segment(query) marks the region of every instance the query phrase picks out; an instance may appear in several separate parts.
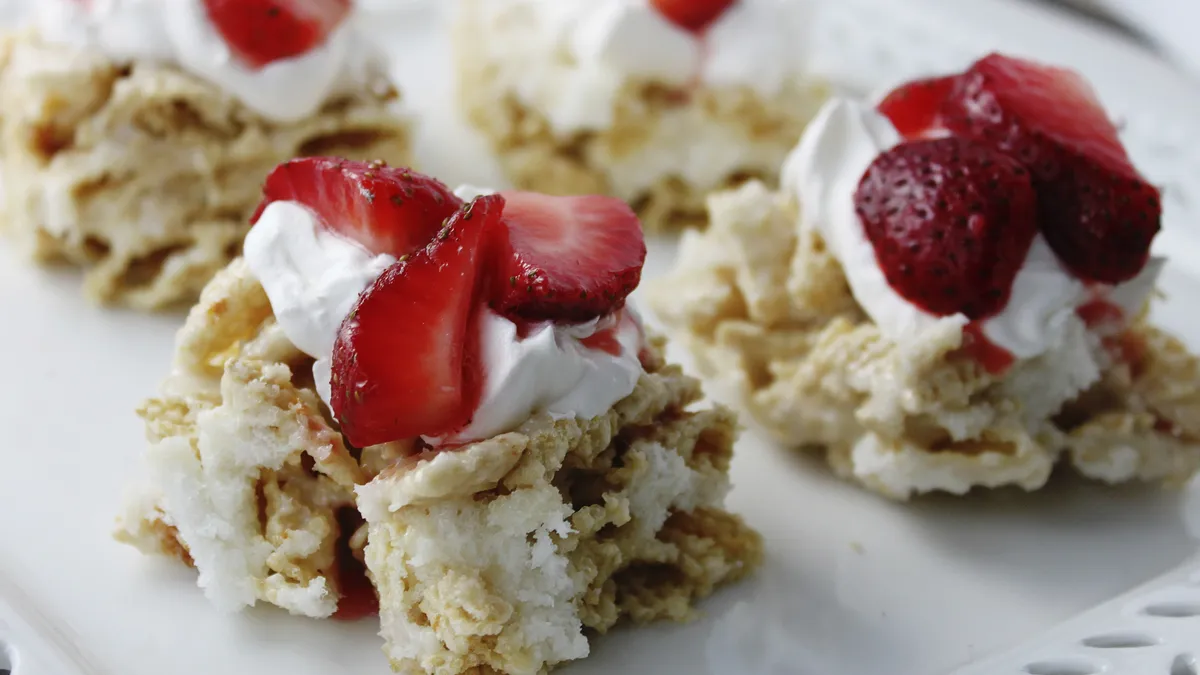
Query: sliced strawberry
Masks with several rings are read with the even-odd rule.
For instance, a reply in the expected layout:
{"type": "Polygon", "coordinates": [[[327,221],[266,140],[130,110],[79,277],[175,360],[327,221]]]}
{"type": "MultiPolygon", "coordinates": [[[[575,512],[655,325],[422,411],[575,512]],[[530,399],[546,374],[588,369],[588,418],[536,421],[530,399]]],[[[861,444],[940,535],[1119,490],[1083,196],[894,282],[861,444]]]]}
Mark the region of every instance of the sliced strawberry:
{"type": "Polygon", "coordinates": [[[333,351],[331,407],[350,443],[359,447],[424,435],[447,435],[468,424],[480,400],[483,378],[478,331],[473,328],[489,238],[498,233],[504,198],[494,195],[480,197],[456,212],[429,245],[387,269],[362,295],[342,325],[333,351]]]}
{"type": "Polygon", "coordinates": [[[888,117],[899,133],[906,139],[924,138],[939,135],[945,131],[941,122],[940,111],[944,102],[954,89],[958,76],[945,76],[912,81],[892,90],[878,106],[879,112],[888,117]]]}
{"type": "Polygon", "coordinates": [[[738,0],[651,0],[651,4],[664,16],[677,25],[686,30],[698,33],[705,29],[738,0]]]}
{"type": "Polygon", "coordinates": [[[443,227],[445,219],[456,212],[463,203],[445,185],[434,179],[406,168],[391,168],[380,162],[369,163],[324,157],[294,159],[280,165],[268,176],[263,189],[264,197],[251,221],[256,222],[268,204],[275,201],[291,201],[301,203],[316,213],[325,227],[357,242],[373,253],[386,253],[397,257],[411,253],[428,243],[443,227]]]}
{"type": "Polygon", "coordinates": [[[993,314],[1006,306],[1013,281],[1036,234],[1036,198],[1028,171],[1014,160],[978,142],[949,136],[943,139],[910,141],[883,153],[870,165],[855,194],[856,210],[888,283],[902,296],[934,315],[964,314],[972,321],[993,314]]]}
{"type": "Polygon", "coordinates": [[[489,294],[490,306],[511,318],[531,321],[554,320],[574,322],[586,321],[616,311],[639,283],[646,250],[640,221],[628,205],[617,199],[599,196],[557,197],[527,192],[502,193],[506,201],[503,213],[508,235],[497,244],[493,281],[489,294]]]}
{"type": "Polygon", "coordinates": [[[995,54],[976,62],[962,77],[943,109],[944,124],[954,133],[975,138],[1013,156],[1030,168],[1038,194],[1039,224],[1049,244],[1064,263],[1083,279],[1115,284],[1130,279],[1143,268],[1161,221],[1160,192],[1145,180],[1131,164],[1116,130],[1085,79],[1071,71],[995,54]]]}
{"type": "Polygon", "coordinates": [[[209,19],[238,59],[251,67],[260,68],[273,62],[299,56],[317,47],[344,21],[351,11],[351,0],[203,0],[209,19]]]}

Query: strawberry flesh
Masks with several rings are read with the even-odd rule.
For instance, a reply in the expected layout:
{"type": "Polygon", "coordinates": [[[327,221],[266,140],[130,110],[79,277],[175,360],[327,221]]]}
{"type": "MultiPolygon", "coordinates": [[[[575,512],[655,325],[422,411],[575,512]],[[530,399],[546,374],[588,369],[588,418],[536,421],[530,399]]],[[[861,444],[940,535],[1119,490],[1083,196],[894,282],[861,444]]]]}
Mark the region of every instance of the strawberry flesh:
{"type": "Polygon", "coordinates": [[[1115,128],[1084,78],[1071,71],[995,54],[976,62],[960,79],[942,109],[943,122],[954,134],[978,140],[1017,159],[1031,171],[1038,197],[1039,224],[1046,239],[1063,263],[1084,280],[1114,284],[1134,278],[1148,259],[1150,246],[1161,225],[1161,200],[1159,190],[1145,180],[1131,164],[1115,128]]]}
{"type": "Polygon", "coordinates": [[[651,4],[656,8],[659,13],[678,26],[686,30],[696,33],[702,32],[738,0],[651,0],[651,4]]]}
{"type": "Polygon", "coordinates": [[[469,424],[481,397],[484,376],[480,354],[477,304],[490,241],[499,231],[504,199],[496,194],[477,198],[457,211],[426,247],[388,268],[362,295],[341,326],[333,353],[331,406],[349,442],[360,448],[398,439],[452,434],[469,424]]]}
{"type": "Polygon", "coordinates": [[[506,192],[503,218],[506,232],[496,244],[489,304],[496,311],[515,320],[581,322],[608,314],[622,307],[626,298],[639,283],[646,250],[640,221],[628,205],[617,199],[599,196],[557,197],[527,192],[506,192]]]}
{"type": "Polygon", "coordinates": [[[944,134],[945,130],[941,122],[941,109],[944,102],[954,89],[958,76],[941,77],[917,80],[905,84],[890,92],[878,106],[879,112],[889,118],[901,136],[907,139],[926,138],[944,134]]]}
{"type": "Polygon", "coordinates": [[[252,219],[255,223],[269,204],[276,201],[290,201],[302,204],[315,213],[325,228],[357,242],[374,254],[388,254],[398,257],[409,254],[426,245],[441,229],[446,219],[457,211],[462,203],[445,184],[406,168],[391,168],[380,162],[371,163],[324,157],[294,159],[280,165],[268,176],[263,189],[264,197],[252,219]]]}
{"type": "Polygon", "coordinates": [[[879,155],[867,171],[854,194],[856,211],[887,281],[901,296],[934,315],[964,314],[973,321],[996,313],[1007,304],[1013,282],[1036,234],[1036,198],[1028,171],[1017,162],[983,144],[966,139],[950,138],[910,141],[879,155]]]}
{"type": "Polygon", "coordinates": [[[209,19],[237,58],[251,68],[261,68],[273,62],[300,56],[323,44],[328,35],[344,21],[351,11],[351,0],[204,0],[204,5],[209,19]]]}

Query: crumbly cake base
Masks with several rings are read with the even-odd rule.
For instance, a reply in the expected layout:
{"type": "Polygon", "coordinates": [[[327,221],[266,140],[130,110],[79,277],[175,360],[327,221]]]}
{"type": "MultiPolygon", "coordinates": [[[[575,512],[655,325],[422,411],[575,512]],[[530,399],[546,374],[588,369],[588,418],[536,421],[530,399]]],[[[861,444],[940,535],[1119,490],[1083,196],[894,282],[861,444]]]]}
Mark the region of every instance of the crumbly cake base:
{"type": "Polygon", "coordinates": [[[6,201],[0,225],[38,262],[65,262],[87,268],[84,291],[94,300],[150,309],[194,299],[207,281],[239,253],[249,218],[260,199],[261,180],[280,162],[302,155],[335,155],[405,164],[410,160],[408,124],[389,110],[399,97],[382,76],[371,90],[330,103],[309,118],[291,124],[266,120],[211,84],[172,67],[146,62],[119,65],[100,53],[44,43],[29,30],[0,38],[0,172],[6,201]]]}
{"type": "Polygon", "coordinates": [[[750,572],[762,559],[762,540],[739,519],[722,509],[737,420],[726,408],[694,409],[701,396],[698,382],[662,360],[660,342],[652,342],[642,359],[647,370],[634,392],[605,415],[589,420],[531,419],[516,431],[452,451],[433,453],[410,441],[357,450],[346,445],[312,388],[311,360],[289,343],[275,323],[266,296],[240,258],[213,278],[179,334],[175,368],[162,394],[139,410],[147,422],[149,480],[121,517],[117,538],[152,554],[168,554],[196,567],[206,595],[222,608],[237,609],[261,600],[313,618],[334,615],[345,579],[338,577],[348,555],[365,561],[379,598],[385,649],[395,670],[405,674],[540,673],[561,662],[588,655],[587,632],[604,632],[618,621],[690,618],[694,600],[750,572]]]}
{"type": "Polygon", "coordinates": [[[521,101],[496,73],[505,66],[503,52],[494,55],[487,47],[488,26],[477,20],[478,13],[467,9],[457,13],[454,44],[458,97],[468,121],[485,135],[508,179],[518,188],[558,195],[605,194],[618,197],[634,206],[648,232],[705,225],[704,199],[710,191],[731,187],[754,177],[774,183],[785,157],[828,95],[825,84],[816,80],[791,81],[770,100],[745,87],[672,89],[655,82],[632,81],[623,86],[615,99],[612,126],[603,130],[557,133],[541,111],[521,101]],[[736,137],[740,146],[757,148],[751,159],[709,184],[693,184],[681,173],[665,175],[655,171],[646,179],[647,163],[638,159],[674,155],[681,146],[705,145],[702,129],[719,129],[724,137],[736,137]]]}
{"type": "Polygon", "coordinates": [[[393,667],[402,674],[539,673],[555,663],[587,656],[588,646],[583,629],[604,633],[621,618],[685,620],[692,615],[692,601],[749,572],[761,559],[761,542],[740,519],[722,510],[736,422],[731,412],[721,408],[690,412],[686,409],[701,397],[699,386],[676,367],[654,363],[633,393],[605,415],[589,420],[534,418],[518,429],[458,452],[438,454],[413,466],[396,464],[359,491],[359,505],[369,525],[367,563],[381,592],[383,630],[393,667]]]}
{"type": "Polygon", "coordinates": [[[165,553],[199,569],[199,584],[218,607],[234,611],[262,600],[301,615],[326,618],[336,611],[339,595],[338,540],[357,544],[352,549],[361,557],[363,538],[342,530],[338,512],[354,508],[354,488],[369,479],[390,453],[405,449],[382,447],[359,453],[346,446],[311,386],[311,360],[292,345],[274,323],[267,296],[239,258],[208,284],[179,335],[173,372],[160,396],[146,402],[138,412],[145,420],[150,448],[146,455],[147,478],[121,517],[117,538],[148,553],[165,553]]]}
{"type": "Polygon", "coordinates": [[[786,445],[824,452],[835,472],[893,499],[934,490],[962,494],[974,487],[1013,485],[1032,491],[1044,485],[1055,467],[1065,464],[1084,476],[1104,482],[1155,481],[1182,485],[1200,468],[1200,364],[1181,342],[1139,318],[1126,333],[1105,343],[1078,325],[1058,348],[1039,358],[1016,365],[1005,376],[992,376],[962,352],[962,325],[947,319],[906,345],[888,341],[856,304],[840,267],[814,230],[801,222],[790,199],[756,182],[709,198],[710,226],[705,234],[686,233],[674,273],[649,287],[650,305],[695,355],[699,369],[724,385],[724,394],[736,398],[762,427],[786,445]]]}

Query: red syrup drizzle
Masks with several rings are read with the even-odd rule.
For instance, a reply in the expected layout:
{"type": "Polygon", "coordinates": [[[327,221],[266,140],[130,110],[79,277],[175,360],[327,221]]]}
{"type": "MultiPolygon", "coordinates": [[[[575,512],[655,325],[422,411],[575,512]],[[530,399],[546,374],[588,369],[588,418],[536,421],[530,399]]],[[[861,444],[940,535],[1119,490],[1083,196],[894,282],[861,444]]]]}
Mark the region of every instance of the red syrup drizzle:
{"type": "Polygon", "coordinates": [[[960,352],[975,360],[989,373],[996,375],[1004,373],[1015,363],[1015,357],[1007,350],[988,339],[982,329],[982,324],[977,320],[966,325],[963,330],[964,339],[960,352]]]}
{"type": "Polygon", "coordinates": [[[340,595],[336,610],[332,618],[344,621],[353,621],[377,615],[379,610],[379,603],[375,590],[368,577],[366,567],[353,553],[349,543],[350,538],[363,522],[357,510],[351,507],[343,507],[336,513],[340,532],[335,551],[337,585],[340,595]]]}

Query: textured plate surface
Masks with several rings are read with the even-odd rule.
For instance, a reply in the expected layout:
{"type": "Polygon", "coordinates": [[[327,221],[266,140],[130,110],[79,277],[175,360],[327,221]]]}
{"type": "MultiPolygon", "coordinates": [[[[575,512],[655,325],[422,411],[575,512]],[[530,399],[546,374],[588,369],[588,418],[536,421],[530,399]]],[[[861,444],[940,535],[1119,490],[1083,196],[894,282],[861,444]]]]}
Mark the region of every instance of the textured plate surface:
{"type": "MultiPolygon", "coordinates": [[[[962,499],[934,497],[903,506],[883,501],[835,481],[816,463],[774,447],[750,430],[738,447],[731,504],[768,537],[768,559],[760,576],[705,603],[705,616],[694,624],[619,631],[595,642],[593,657],[562,672],[742,675],[927,675],[951,672],[982,656],[1001,654],[963,674],[1085,675],[1092,672],[1196,675],[1188,651],[1200,655],[1200,631],[1193,617],[1144,617],[1137,612],[1154,603],[1180,615],[1196,609],[1196,576],[1171,577],[1163,599],[1120,605],[1104,616],[1129,623],[1096,630],[1051,627],[1180,564],[1194,552],[1200,532],[1200,487],[1169,495],[1150,490],[1112,490],[1060,480],[1038,495],[1001,491],[962,499]],[[1099,635],[1150,645],[1112,650],[1082,642],[1099,635]],[[1003,652],[1036,637],[1038,653],[1003,652]]],[[[166,370],[179,315],[145,316],[93,308],[80,301],[74,273],[32,270],[0,247],[0,313],[12,322],[0,335],[0,349],[9,356],[0,374],[0,426],[8,435],[0,478],[0,628],[0,669],[14,659],[18,675],[244,673],[318,675],[387,673],[371,621],[348,624],[303,620],[263,608],[237,616],[220,615],[204,602],[190,572],[117,545],[107,537],[123,486],[135,474],[144,443],[133,408],[154,390],[166,370]]],[[[1093,79],[1106,102],[1125,119],[1134,157],[1170,192],[1168,227],[1158,246],[1175,261],[1163,279],[1168,298],[1155,309],[1159,320],[1199,349],[1200,245],[1200,88],[1110,35],[1089,30],[1031,6],[994,0],[839,0],[825,4],[816,27],[819,66],[861,91],[875,90],[909,74],[957,68],[985,49],[1001,48],[1074,65],[1093,79]]],[[[496,184],[494,168],[447,108],[450,82],[435,13],[401,13],[385,26],[412,109],[427,120],[419,146],[425,169],[453,183],[496,184]]],[[[666,240],[653,242],[647,277],[664,273],[675,251],[666,240]]]]}

